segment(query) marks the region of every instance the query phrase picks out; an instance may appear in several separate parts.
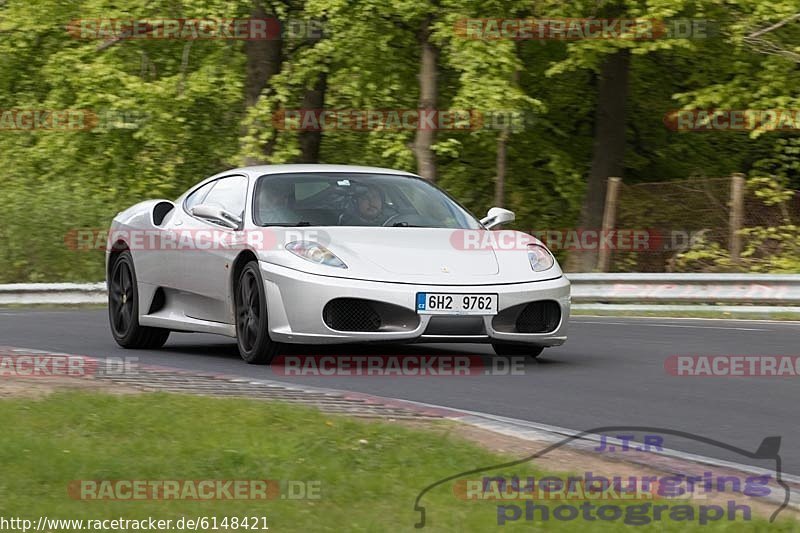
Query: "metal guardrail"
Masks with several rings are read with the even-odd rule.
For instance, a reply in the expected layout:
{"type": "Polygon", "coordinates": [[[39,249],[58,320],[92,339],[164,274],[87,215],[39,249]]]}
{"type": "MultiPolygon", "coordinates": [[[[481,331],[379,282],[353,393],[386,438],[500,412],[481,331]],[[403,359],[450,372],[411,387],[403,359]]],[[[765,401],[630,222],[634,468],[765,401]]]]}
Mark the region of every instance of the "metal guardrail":
{"type": "Polygon", "coordinates": [[[703,312],[722,313],[733,315],[753,315],[768,316],[776,313],[800,315],[800,275],[734,274],[694,274],[589,273],[585,274],[568,274],[572,287],[572,309],[578,311],[617,313],[657,312],[674,314],[703,312]]]}
{"type": "Polygon", "coordinates": [[[599,303],[720,304],[800,305],[800,275],[734,274],[605,274],[568,274],[572,287],[572,302],[577,303],[599,303]]]}
{"type": "Polygon", "coordinates": [[[0,305],[18,304],[23,305],[46,304],[89,304],[106,303],[107,299],[105,282],[80,284],[76,283],[50,283],[12,284],[0,285],[0,305]]]}
{"type": "MultiPolygon", "coordinates": [[[[743,312],[760,314],[775,312],[800,312],[800,275],[728,274],[572,273],[567,275],[572,284],[572,301],[575,309],[588,310],[602,309],[639,311],[654,310],[677,311],[705,308],[716,311],[743,312]]],[[[86,284],[64,283],[0,285],[0,305],[17,304],[101,304],[106,302],[106,286],[104,282],[86,284]]]]}

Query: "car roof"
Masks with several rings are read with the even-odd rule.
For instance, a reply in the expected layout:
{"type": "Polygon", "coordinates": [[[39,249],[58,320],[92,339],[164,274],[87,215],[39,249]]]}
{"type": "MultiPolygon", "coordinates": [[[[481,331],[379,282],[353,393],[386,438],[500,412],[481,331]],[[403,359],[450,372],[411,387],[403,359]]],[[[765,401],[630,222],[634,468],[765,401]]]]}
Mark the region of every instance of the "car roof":
{"type": "Polygon", "coordinates": [[[316,164],[279,164],[277,165],[262,165],[243,167],[229,171],[247,172],[251,175],[258,176],[269,174],[296,173],[312,172],[353,173],[391,174],[412,177],[419,177],[412,173],[400,170],[377,167],[346,165],[316,164]]]}
{"type": "Polygon", "coordinates": [[[264,175],[292,173],[316,172],[343,173],[364,173],[392,175],[413,178],[420,178],[420,176],[405,171],[378,167],[374,167],[350,165],[308,164],[277,164],[275,165],[261,165],[233,168],[216,174],[196,183],[187,189],[176,201],[179,201],[190,193],[211,182],[226,176],[237,174],[245,174],[252,178],[256,178],[264,175]]]}

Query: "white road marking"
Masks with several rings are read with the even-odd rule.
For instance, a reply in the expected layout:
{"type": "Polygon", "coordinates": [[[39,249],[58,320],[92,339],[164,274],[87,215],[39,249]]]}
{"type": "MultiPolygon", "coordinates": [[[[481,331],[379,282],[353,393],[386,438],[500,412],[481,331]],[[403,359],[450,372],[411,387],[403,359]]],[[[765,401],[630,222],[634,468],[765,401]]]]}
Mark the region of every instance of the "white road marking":
{"type": "Polygon", "coordinates": [[[725,318],[691,317],[665,316],[627,316],[603,315],[581,314],[570,315],[570,321],[577,321],[584,318],[600,319],[604,318],[613,319],[625,318],[636,321],[650,321],[654,320],[671,321],[693,321],[716,322],[736,323],[740,322],[766,324],[772,324],[786,326],[800,326],[800,321],[795,320],[759,319],[725,318]]]}

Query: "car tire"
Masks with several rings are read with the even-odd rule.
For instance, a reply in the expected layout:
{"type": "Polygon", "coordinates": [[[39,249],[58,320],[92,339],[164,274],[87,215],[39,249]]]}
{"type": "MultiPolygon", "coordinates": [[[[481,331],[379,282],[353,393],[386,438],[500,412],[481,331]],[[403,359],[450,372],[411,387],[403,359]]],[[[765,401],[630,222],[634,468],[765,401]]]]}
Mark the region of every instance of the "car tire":
{"type": "Polygon", "coordinates": [[[129,251],[125,250],[118,255],[111,266],[108,282],[108,307],[111,332],[117,344],[124,348],[135,349],[153,349],[163,347],[170,334],[170,330],[159,328],[141,326],[138,319],[139,313],[139,304],[135,270],[133,260],[129,251]]]}
{"type": "Polygon", "coordinates": [[[543,352],[544,347],[540,346],[525,344],[493,343],[491,343],[496,354],[500,356],[518,356],[523,355],[535,359],[543,352]]]}
{"type": "Polygon", "coordinates": [[[268,364],[280,350],[280,344],[272,340],[269,335],[267,309],[263,279],[257,261],[251,261],[245,265],[240,274],[234,289],[234,304],[237,345],[242,359],[251,364],[268,364]]]}

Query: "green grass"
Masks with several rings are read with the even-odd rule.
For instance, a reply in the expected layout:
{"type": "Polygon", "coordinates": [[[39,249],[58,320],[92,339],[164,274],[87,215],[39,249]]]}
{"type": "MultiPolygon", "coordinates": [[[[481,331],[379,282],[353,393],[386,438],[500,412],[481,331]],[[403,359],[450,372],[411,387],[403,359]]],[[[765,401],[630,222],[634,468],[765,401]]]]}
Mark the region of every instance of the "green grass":
{"type": "MultiPolygon", "coordinates": [[[[507,461],[446,432],[413,430],[389,423],[372,423],[325,415],[311,409],[266,402],[160,394],[118,396],[92,393],[60,393],[40,400],[14,399],[0,400],[0,466],[0,516],[100,519],[135,518],[177,519],[183,516],[266,516],[271,531],[411,531],[417,518],[412,506],[419,490],[438,479],[469,469],[507,461]],[[252,479],[319,480],[321,488],[320,500],[218,501],[80,501],[67,496],[68,482],[78,479],[162,480],[167,479],[252,479]]],[[[483,531],[496,529],[496,504],[465,502],[454,497],[451,483],[431,491],[423,501],[428,511],[428,531],[483,531]]],[[[762,521],[723,523],[705,526],[663,522],[652,526],[625,527],[618,522],[578,522],[546,522],[543,528],[564,531],[668,530],[672,531],[722,529],[730,531],[795,530],[797,523],[784,521],[777,527],[762,521]]],[[[519,522],[506,525],[503,530],[542,528],[542,523],[519,522]]],[[[504,475],[544,475],[531,465],[508,472],[504,475]]]]}

